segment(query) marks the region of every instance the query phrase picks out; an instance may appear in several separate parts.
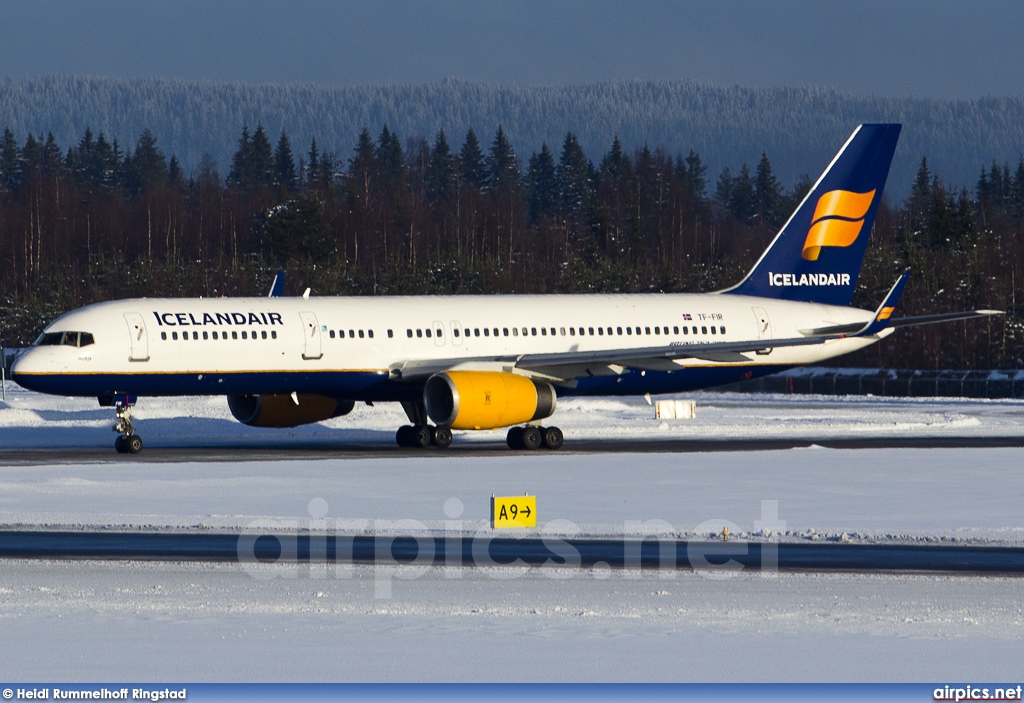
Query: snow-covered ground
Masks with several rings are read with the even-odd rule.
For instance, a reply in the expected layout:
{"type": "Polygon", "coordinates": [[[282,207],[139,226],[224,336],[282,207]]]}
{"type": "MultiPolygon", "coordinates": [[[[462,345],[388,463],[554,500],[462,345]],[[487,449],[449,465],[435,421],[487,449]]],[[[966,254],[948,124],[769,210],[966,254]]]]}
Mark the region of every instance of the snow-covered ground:
{"type": "MultiPolygon", "coordinates": [[[[0,677],[12,680],[773,680],[964,681],[1018,676],[1024,648],[1024,580],[1016,578],[860,575],[713,573],[542,569],[422,570],[415,567],[347,568],[158,563],[0,561],[0,677]]],[[[232,421],[222,400],[142,400],[136,417],[150,453],[165,447],[338,445],[335,458],[302,460],[149,462],[126,456],[110,462],[83,462],[0,466],[0,525],[201,529],[297,527],[331,531],[484,529],[490,494],[536,493],[540,530],[605,534],[641,531],[704,534],[728,525],[735,535],[768,529],[794,540],[850,534],[854,539],[955,538],[1018,544],[1024,541],[1021,468],[1024,449],[801,449],[756,452],[572,454],[496,453],[492,456],[382,452],[380,458],[346,456],[346,443],[390,443],[404,415],[389,406],[367,407],[324,425],[279,432],[249,429],[232,421]]],[[[700,394],[697,420],[660,422],[643,400],[573,400],[562,403],[555,419],[571,439],[622,437],[771,438],[877,436],[1021,436],[1024,404],[1010,401],[898,400],[700,394]]],[[[91,401],[50,398],[11,389],[0,411],[0,448],[108,447],[112,440],[110,412],[91,401]]],[[[501,442],[500,433],[482,433],[456,442],[501,442]]]]}

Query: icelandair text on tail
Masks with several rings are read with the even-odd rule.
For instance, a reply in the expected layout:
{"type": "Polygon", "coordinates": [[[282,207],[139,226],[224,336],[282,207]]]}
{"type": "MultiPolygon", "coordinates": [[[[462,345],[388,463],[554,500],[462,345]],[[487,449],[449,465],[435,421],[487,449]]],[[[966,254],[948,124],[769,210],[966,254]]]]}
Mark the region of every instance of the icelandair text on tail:
{"type": "Polygon", "coordinates": [[[851,276],[847,273],[834,273],[804,274],[778,273],[768,272],[769,286],[774,287],[803,286],[847,286],[851,284],[851,276]]]}

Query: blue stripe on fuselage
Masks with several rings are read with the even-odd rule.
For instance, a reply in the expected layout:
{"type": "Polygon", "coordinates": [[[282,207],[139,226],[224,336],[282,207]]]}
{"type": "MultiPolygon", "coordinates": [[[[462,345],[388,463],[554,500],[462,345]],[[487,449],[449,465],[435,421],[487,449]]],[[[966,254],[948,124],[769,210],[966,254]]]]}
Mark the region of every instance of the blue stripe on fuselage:
{"type": "MultiPolygon", "coordinates": [[[[144,373],[122,374],[18,374],[14,380],[27,389],[50,394],[72,396],[105,396],[125,393],[138,396],[178,396],[310,393],[360,401],[393,401],[416,400],[422,398],[422,385],[393,381],[383,372],[353,371],[313,372],[290,371],[286,372],[266,372],[183,374],[144,373]]],[[[684,368],[673,372],[627,369],[622,375],[579,378],[574,388],[555,387],[558,396],[619,396],[684,392],[726,384],[779,372],[791,367],[778,365],[684,368]]]]}

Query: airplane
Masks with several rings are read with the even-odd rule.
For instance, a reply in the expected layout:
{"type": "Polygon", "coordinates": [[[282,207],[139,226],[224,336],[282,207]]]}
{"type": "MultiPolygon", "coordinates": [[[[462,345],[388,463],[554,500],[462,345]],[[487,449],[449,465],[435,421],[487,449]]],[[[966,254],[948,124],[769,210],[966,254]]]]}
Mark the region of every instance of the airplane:
{"type": "Polygon", "coordinates": [[[864,124],[857,127],[747,275],[734,287],[707,294],[517,295],[357,297],[283,297],[283,274],[278,275],[268,297],[121,300],[94,304],[70,312],[53,321],[12,366],[13,380],[27,389],[52,394],[93,397],[115,411],[118,453],[139,453],[144,445],[132,421],[132,406],[143,396],[224,395],[233,418],[255,427],[292,427],[349,414],[357,403],[400,402],[411,423],[396,430],[400,447],[450,447],[454,430],[508,429],[507,444],[516,450],[559,449],[565,441],[560,428],[545,425],[562,397],[642,395],[684,392],[754,378],[856,351],[882,340],[901,327],[1002,314],[989,309],[908,317],[892,316],[910,274],[904,272],[874,312],[849,307],[901,129],[900,124],[864,124]]]}

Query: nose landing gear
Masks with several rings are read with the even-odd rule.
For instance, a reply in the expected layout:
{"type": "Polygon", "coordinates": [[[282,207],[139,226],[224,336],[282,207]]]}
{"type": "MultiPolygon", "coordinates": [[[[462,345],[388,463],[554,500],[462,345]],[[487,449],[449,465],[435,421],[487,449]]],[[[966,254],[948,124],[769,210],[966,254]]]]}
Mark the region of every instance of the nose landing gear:
{"type": "Polygon", "coordinates": [[[135,433],[132,420],[132,405],[127,398],[119,398],[114,400],[116,421],[112,430],[119,433],[114,445],[117,453],[139,454],[143,448],[143,443],[141,437],[135,433]]]}

